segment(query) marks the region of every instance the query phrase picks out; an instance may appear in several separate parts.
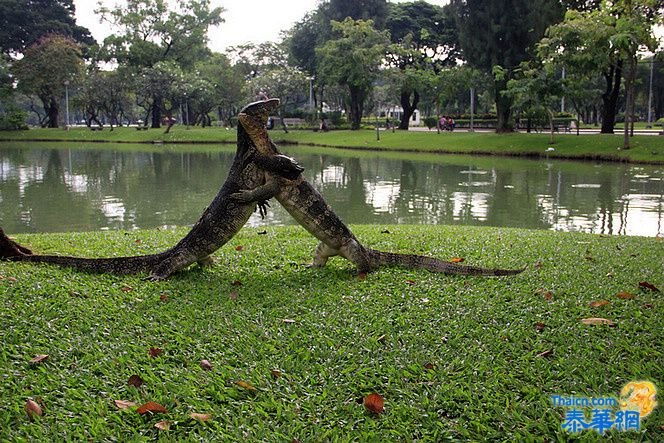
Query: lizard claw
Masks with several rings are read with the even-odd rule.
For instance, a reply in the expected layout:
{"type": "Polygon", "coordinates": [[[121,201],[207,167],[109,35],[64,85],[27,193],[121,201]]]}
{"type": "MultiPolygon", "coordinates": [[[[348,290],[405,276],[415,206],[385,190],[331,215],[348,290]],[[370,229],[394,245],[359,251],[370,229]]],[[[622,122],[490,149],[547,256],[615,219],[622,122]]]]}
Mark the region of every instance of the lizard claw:
{"type": "Polygon", "coordinates": [[[246,190],[242,190],[235,193],[233,193],[229,196],[233,199],[241,202],[246,203],[251,201],[251,196],[250,191],[246,190]]]}
{"type": "Polygon", "coordinates": [[[262,201],[257,203],[257,207],[261,216],[261,219],[265,219],[265,217],[267,214],[267,207],[271,207],[268,201],[262,201]]]}

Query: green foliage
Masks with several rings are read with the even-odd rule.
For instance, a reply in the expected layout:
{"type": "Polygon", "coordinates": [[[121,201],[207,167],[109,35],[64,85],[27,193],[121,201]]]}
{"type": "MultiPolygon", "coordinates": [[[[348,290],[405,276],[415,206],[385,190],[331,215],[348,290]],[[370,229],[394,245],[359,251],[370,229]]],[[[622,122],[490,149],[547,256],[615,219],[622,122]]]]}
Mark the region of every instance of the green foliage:
{"type": "MultiPolygon", "coordinates": [[[[486,266],[529,266],[523,274],[513,277],[490,278],[451,276],[385,267],[358,280],[350,263],[333,257],[323,271],[295,265],[308,262],[317,242],[301,227],[244,229],[215,255],[217,263],[205,269],[193,267],[157,284],[140,280],[142,276],[95,275],[44,265],[0,261],[0,338],[3,348],[0,358],[0,439],[6,441],[90,441],[398,441],[532,441],[544,438],[567,438],[561,429],[564,411],[551,405],[550,395],[615,396],[628,381],[661,377],[661,344],[664,340],[661,295],[637,289],[643,279],[662,289],[661,265],[664,251],[657,239],[460,226],[352,226],[362,243],[381,250],[424,253],[445,259],[464,257],[468,263],[486,266]],[[113,400],[161,403],[168,411],[164,414],[140,416],[134,408],[119,410],[113,400]],[[385,414],[370,415],[358,401],[374,391],[385,397],[385,414]],[[29,397],[42,404],[44,415],[31,422],[24,410],[29,397]],[[617,323],[617,327],[583,325],[579,319],[602,316],[617,323]],[[191,412],[212,414],[212,419],[203,423],[189,418],[191,412]],[[140,389],[126,384],[132,374],[145,380],[140,389]],[[164,419],[172,423],[170,431],[160,431],[153,426],[164,419]],[[29,360],[43,353],[49,358],[32,366],[29,360]],[[633,300],[615,297],[622,290],[635,294],[633,300]],[[607,299],[607,306],[592,309],[590,302],[607,299]],[[163,356],[150,357],[149,348],[163,348],[163,356]],[[258,389],[253,393],[235,382],[245,381],[258,389]],[[199,365],[205,358],[213,367],[208,372],[199,365]],[[550,290],[552,301],[541,295],[550,290]]],[[[16,236],[18,241],[36,250],[93,257],[155,252],[175,243],[187,229],[16,236]]],[[[642,424],[641,432],[582,433],[583,441],[662,441],[664,410],[660,406],[642,424]]]]}
{"type": "Polygon", "coordinates": [[[9,111],[11,112],[0,113],[0,131],[28,130],[28,127],[25,122],[27,115],[26,111],[16,110],[9,111]]]}
{"type": "Polygon", "coordinates": [[[363,112],[363,106],[373,83],[378,75],[380,66],[389,38],[387,33],[375,30],[372,21],[354,20],[349,18],[342,22],[332,22],[333,29],[341,35],[337,38],[328,41],[321,47],[316,49],[320,60],[320,74],[327,82],[334,83],[348,87],[350,98],[350,111],[351,124],[354,129],[358,129],[363,112]]]}
{"type": "Polygon", "coordinates": [[[427,127],[430,130],[437,127],[437,126],[438,119],[435,117],[428,116],[430,117],[425,117],[423,120],[424,123],[427,127]]]}
{"type": "Polygon", "coordinates": [[[58,0],[40,1],[18,0],[1,0],[0,5],[0,50],[5,54],[16,53],[22,53],[29,47],[37,42],[44,36],[50,34],[56,34],[68,36],[77,42],[90,46],[94,45],[95,41],[91,36],[89,30],[76,24],[75,17],[75,6],[73,0],[58,0]]]}

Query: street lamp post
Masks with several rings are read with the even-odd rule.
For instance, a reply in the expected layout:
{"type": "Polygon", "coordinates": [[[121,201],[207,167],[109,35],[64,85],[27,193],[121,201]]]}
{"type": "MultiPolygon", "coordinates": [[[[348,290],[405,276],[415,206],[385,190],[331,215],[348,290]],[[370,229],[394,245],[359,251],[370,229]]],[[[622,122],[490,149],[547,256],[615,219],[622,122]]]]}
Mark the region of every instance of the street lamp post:
{"type": "Polygon", "coordinates": [[[310,89],[309,87],[309,106],[311,111],[313,111],[314,106],[313,101],[313,80],[316,78],[312,76],[310,77],[308,77],[310,89]]]}
{"type": "Polygon", "coordinates": [[[68,92],[69,80],[65,80],[64,82],[65,90],[65,103],[66,107],[65,112],[65,130],[69,130],[69,121],[70,123],[69,116],[69,99],[68,92]]]}
{"type": "Polygon", "coordinates": [[[647,123],[646,128],[650,129],[652,126],[652,104],[653,82],[654,59],[654,55],[653,54],[650,65],[649,85],[648,106],[648,112],[647,123]]]}

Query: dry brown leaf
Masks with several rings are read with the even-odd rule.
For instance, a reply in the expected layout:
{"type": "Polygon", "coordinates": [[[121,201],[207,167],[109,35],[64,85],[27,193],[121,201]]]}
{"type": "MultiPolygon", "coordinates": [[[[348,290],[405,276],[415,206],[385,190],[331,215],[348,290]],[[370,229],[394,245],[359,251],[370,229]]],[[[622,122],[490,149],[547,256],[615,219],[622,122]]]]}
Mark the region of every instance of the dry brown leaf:
{"type": "Polygon", "coordinates": [[[148,412],[155,413],[167,413],[167,409],[163,406],[157,403],[153,402],[147,402],[139,407],[136,411],[137,413],[142,415],[148,412]]]}
{"type": "Polygon", "coordinates": [[[141,244],[142,242],[142,240],[140,239],[136,239],[135,242],[135,244],[141,244]]]}
{"type": "Polygon", "coordinates": [[[114,400],[114,402],[117,408],[120,409],[127,409],[131,407],[136,406],[136,403],[134,402],[122,400],[114,400]]]}
{"type": "Polygon", "coordinates": [[[410,286],[416,285],[416,282],[414,280],[408,279],[404,282],[408,285],[412,285],[410,286]]]}
{"type": "Polygon", "coordinates": [[[28,399],[25,406],[28,417],[32,420],[33,420],[35,416],[40,416],[40,418],[43,414],[42,409],[34,400],[28,399]]]}
{"type": "Polygon", "coordinates": [[[43,354],[39,355],[37,355],[29,361],[30,366],[31,365],[35,365],[44,361],[47,359],[48,359],[49,355],[43,354]]]}
{"type": "Polygon", "coordinates": [[[603,318],[585,318],[580,320],[582,324],[588,325],[592,325],[605,324],[610,326],[614,326],[615,324],[616,323],[611,320],[603,318]]]}
{"type": "Polygon", "coordinates": [[[628,292],[623,291],[616,294],[616,297],[623,299],[630,299],[634,298],[634,295],[628,292]]]}
{"type": "Polygon", "coordinates": [[[429,370],[433,370],[435,367],[433,363],[429,362],[424,365],[425,370],[426,369],[429,370]]]}
{"type": "Polygon", "coordinates": [[[649,303],[647,303],[643,305],[643,308],[649,309],[654,307],[654,305],[649,303]]]}
{"type": "Polygon", "coordinates": [[[461,263],[465,261],[465,258],[457,257],[456,257],[449,260],[451,263],[461,263]]]}
{"type": "Polygon", "coordinates": [[[169,299],[168,295],[164,294],[161,294],[160,297],[160,301],[165,302],[167,302],[169,299]]]}
{"type": "Polygon", "coordinates": [[[239,280],[235,280],[230,284],[233,286],[243,286],[243,283],[239,280]]]}
{"type": "Polygon", "coordinates": [[[164,354],[164,350],[161,348],[155,348],[151,347],[149,350],[149,353],[150,357],[155,358],[164,354]]]}
{"type": "Polygon", "coordinates": [[[129,286],[126,286],[121,288],[121,291],[125,292],[129,292],[133,291],[133,288],[129,286]]]}
{"type": "Polygon", "coordinates": [[[276,380],[276,378],[280,378],[282,376],[282,372],[278,370],[271,370],[271,374],[276,380]]]}
{"type": "Polygon", "coordinates": [[[660,290],[656,287],[650,283],[646,281],[643,281],[639,282],[639,287],[648,289],[655,292],[660,292],[660,290]]]}
{"type": "Polygon", "coordinates": [[[229,294],[229,299],[234,301],[237,300],[239,296],[238,292],[234,291],[231,291],[229,294]]]}
{"type": "Polygon", "coordinates": [[[366,278],[366,273],[362,272],[361,271],[358,275],[358,279],[361,281],[364,281],[366,278]]]}
{"type": "Polygon", "coordinates": [[[257,391],[257,387],[256,389],[254,386],[247,382],[243,381],[235,381],[235,384],[245,389],[252,391],[257,391]]]}
{"type": "Polygon", "coordinates": [[[244,250],[244,246],[240,245],[239,245],[235,247],[235,250],[238,251],[242,251],[244,250]]]}
{"type": "Polygon", "coordinates": [[[10,282],[17,282],[17,278],[13,277],[7,277],[7,280],[10,282]]]}
{"type": "Polygon", "coordinates": [[[543,289],[545,288],[540,288],[535,291],[538,294],[542,295],[545,299],[550,301],[551,300],[553,299],[553,293],[550,291],[543,289]]]}
{"type": "Polygon", "coordinates": [[[546,350],[536,355],[536,357],[548,357],[552,355],[553,354],[553,350],[546,350]]]}
{"type": "Polygon", "coordinates": [[[606,300],[600,300],[598,301],[594,301],[589,304],[589,306],[595,308],[604,306],[610,304],[610,302],[606,300]]]}
{"type": "Polygon", "coordinates": [[[283,323],[285,323],[292,324],[296,322],[294,319],[282,319],[283,323]]]}
{"type": "Polygon", "coordinates": [[[363,403],[366,409],[371,412],[377,414],[384,412],[384,400],[381,394],[373,393],[368,395],[364,398],[363,403]]]}
{"type": "Polygon", "coordinates": [[[208,360],[204,359],[202,360],[201,360],[199,364],[202,369],[205,370],[209,371],[213,369],[213,366],[208,360]]]}
{"type": "Polygon", "coordinates": [[[137,375],[133,375],[129,377],[127,384],[134,387],[139,388],[144,382],[142,378],[137,375]]]}
{"type": "Polygon", "coordinates": [[[535,324],[535,327],[537,331],[543,331],[545,329],[546,325],[543,323],[539,322],[535,324]]]}
{"type": "Polygon", "coordinates": [[[214,417],[210,414],[194,413],[193,412],[189,414],[190,418],[195,419],[193,420],[207,421],[213,418],[214,417]]]}
{"type": "Polygon", "coordinates": [[[165,431],[168,431],[170,428],[171,423],[170,422],[166,420],[162,420],[154,425],[155,428],[165,431]]]}

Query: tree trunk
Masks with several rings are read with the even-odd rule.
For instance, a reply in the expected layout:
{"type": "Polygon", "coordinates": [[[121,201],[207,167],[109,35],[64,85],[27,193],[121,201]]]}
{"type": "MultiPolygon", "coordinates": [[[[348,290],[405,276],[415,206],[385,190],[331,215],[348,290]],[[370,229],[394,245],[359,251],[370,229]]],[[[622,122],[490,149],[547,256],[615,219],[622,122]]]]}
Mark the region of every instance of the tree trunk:
{"type": "Polygon", "coordinates": [[[363,105],[365,96],[365,92],[359,87],[349,86],[350,96],[350,113],[351,129],[354,130],[360,129],[362,115],[363,113],[363,105]]]}
{"type": "MultiPolygon", "coordinates": [[[[151,110],[152,115],[151,128],[161,128],[161,98],[154,97],[154,101],[151,110]]],[[[146,124],[147,126],[147,121],[146,124]]]]}
{"type": "Polygon", "coordinates": [[[494,82],[495,92],[495,97],[497,116],[497,121],[496,132],[499,133],[513,132],[513,126],[511,120],[511,113],[512,99],[502,94],[507,88],[507,79],[497,80],[494,82]]]}
{"type": "Polygon", "coordinates": [[[626,97],[623,142],[623,150],[630,149],[630,128],[632,123],[634,111],[634,82],[636,74],[636,55],[632,55],[629,60],[628,72],[625,78],[625,87],[626,97]]]}
{"type": "Polygon", "coordinates": [[[45,103],[45,111],[47,115],[47,128],[58,128],[59,110],[57,100],[51,96],[45,103]]]}
{"type": "Polygon", "coordinates": [[[601,120],[602,120],[601,133],[613,134],[614,132],[616,111],[620,88],[622,73],[622,61],[620,60],[606,72],[604,74],[606,85],[605,91],[602,95],[602,99],[601,120]]]}
{"type": "Polygon", "coordinates": [[[406,88],[402,88],[400,97],[400,101],[403,111],[398,129],[403,130],[409,130],[409,122],[419,103],[420,97],[419,92],[415,89],[411,90],[406,88]],[[410,97],[412,93],[413,99],[412,104],[410,101],[410,97]]]}

